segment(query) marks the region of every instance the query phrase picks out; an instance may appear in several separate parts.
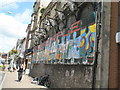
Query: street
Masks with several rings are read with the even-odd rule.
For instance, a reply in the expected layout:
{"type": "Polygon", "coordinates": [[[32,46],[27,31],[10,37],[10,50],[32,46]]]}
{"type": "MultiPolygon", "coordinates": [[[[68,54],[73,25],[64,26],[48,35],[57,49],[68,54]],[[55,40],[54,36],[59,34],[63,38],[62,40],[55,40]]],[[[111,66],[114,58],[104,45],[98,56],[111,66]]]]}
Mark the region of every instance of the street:
{"type": "MultiPolygon", "coordinates": [[[[13,72],[4,71],[6,72],[4,72],[5,74],[5,79],[3,81],[3,85],[0,87],[5,88],[44,88],[45,90],[46,87],[35,84],[33,84],[31,83],[32,79],[32,78],[27,75],[23,74],[23,78],[22,78],[21,82],[17,82],[17,70],[13,72]]],[[[0,75],[0,82],[1,80],[0,84],[1,83],[3,78],[1,77],[3,76],[1,72],[0,75]]]]}
{"type": "Polygon", "coordinates": [[[37,89],[41,90],[42,89],[52,90],[57,88],[58,89],[67,89],[65,90],[74,89],[84,89],[91,88],[89,89],[103,88],[107,89],[111,88],[120,89],[120,27],[120,0],[0,0],[0,90],[26,89],[30,90],[37,89]]]}
{"type": "Polygon", "coordinates": [[[5,73],[1,71],[0,72],[0,90],[1,90],[3,83],[5,75],[5,73]]]}

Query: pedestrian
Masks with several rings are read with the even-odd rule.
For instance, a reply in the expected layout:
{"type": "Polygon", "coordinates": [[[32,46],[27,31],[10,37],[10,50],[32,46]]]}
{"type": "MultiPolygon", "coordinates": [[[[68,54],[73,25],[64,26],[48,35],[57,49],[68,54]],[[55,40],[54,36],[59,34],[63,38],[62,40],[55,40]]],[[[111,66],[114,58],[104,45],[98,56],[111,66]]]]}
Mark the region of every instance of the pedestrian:
{"type": "Polygon", "coordinates": [[[8,63],[9,65],[12,59],[10,58],[8,58],[8,63]]]}
{"type": "Polygon", "coordinates": [[[21,57],[18,57],[16,61],[16,68],[19,69],[20,67],[21,61],[21,57]]]}
{"type": "Polygon", "coordinates": [[[13,64],[13,73],[16,69],[16,65],[14,61],[13,64]]]}
{"type": "Polygon", "coordinates": [[[20,82],[22,78],[23,70],[23,66],[22,64],[17,72],[18,72],[18,81],[20,82]]]}
{"type": "Polygon", "coordinates": [[[3,65],[2,70],[3,72],[5,69],[5,61],[1,61],[2,65],[3,65]]]}

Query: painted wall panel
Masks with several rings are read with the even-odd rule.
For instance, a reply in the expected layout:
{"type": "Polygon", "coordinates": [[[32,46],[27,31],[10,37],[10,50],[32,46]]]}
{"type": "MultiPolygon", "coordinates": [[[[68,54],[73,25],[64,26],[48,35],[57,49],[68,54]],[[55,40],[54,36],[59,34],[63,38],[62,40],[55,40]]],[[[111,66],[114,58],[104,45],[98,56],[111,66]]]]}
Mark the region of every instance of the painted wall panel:
{"type": "Polygon", "coordinates": [[[54,64],[58,63],[63,64],[86,64],[90,65],[94,64],[95,50],[96,32],[95,14],[94,12],[93,14],[92,14],[86,18],[83,18],[83,19],[76,22],[72,24],[71,25],[68,30],[68,27],[65,31],[59,32],[52,37],[49,37],[47,41],[38,46],[38,50],[36,50],[40,53],[39,56],[39,61],[46,63],[54,64]],[[85,25],[85,22],[88,22],[88,20],[92,20],[91,21],[89,24],[85,25]]]}

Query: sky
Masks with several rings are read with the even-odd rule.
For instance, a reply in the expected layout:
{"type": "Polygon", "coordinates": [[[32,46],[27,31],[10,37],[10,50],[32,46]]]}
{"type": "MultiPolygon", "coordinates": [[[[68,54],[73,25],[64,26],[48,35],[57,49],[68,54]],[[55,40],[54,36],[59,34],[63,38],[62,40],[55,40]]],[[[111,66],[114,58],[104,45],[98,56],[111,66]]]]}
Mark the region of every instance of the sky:
{"type": "Polygon", "coordinates": [[[28,25],[29,23],[30,25],[31,19],[31,15],[33,11],[33,7],[34,1],[32,0],[0,0],[0,52],[4,52],[6,53],[10,51],[16,44],[17,43],[17,39],[21,39],[25,37],[26,35],[26,29],[28,25]]]}
{"type": "MultiPolygon", "coordinates": [[[[22,38],[26,37],[26,30],[29,23],[30,25],[31,20],[31,16],[33,12],[33,8],[34,2],[37,0],[0,0],[0,52],[3,53],[3,52],[6,53],[13,49],[15,47],[18,39],[24,39],[22,38]]],[[[41,6],[45,6],[45,7],[49,4],[51,0],[41,0],[41,6]]]]}

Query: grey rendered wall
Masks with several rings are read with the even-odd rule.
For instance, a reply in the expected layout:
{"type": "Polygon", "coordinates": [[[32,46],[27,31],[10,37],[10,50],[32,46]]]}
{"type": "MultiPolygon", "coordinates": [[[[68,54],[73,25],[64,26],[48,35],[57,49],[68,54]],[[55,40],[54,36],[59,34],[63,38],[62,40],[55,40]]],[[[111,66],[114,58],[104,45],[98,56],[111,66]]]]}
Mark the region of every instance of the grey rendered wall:
{"type": "Polygon", "coordinates": [[[73,65],[47,65],[41,64],[38,64],[34,65],[31,73],[29,74],[34,77],[37,76],[35,77],[40,77],[40,76],[45,74],[45,73],[50,75],[51,88],[91,88],[92,86],[92,76],[93,78],[92,74],[93,76],[92,72],[92,68],[91,66],[87,66],[73,65]]]}

